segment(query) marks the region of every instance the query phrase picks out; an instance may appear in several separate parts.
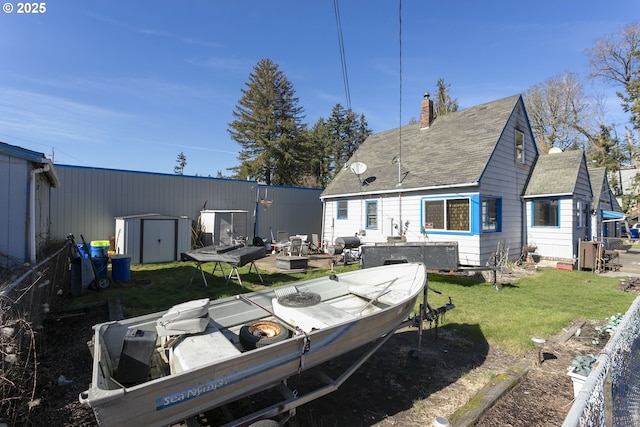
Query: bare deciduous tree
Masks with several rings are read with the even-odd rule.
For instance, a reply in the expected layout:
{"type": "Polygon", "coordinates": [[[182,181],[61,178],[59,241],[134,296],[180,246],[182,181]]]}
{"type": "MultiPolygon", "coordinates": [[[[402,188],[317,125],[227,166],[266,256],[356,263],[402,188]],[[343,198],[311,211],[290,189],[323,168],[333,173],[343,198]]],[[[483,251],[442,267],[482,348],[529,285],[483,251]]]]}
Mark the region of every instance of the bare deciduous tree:
{"type": "Polygon", "coordinates": [[[587,95],[578,75],[570,72],[550,78],[543,83],[534,85],[525,92],[524,97],[533,133],[541,153],[548,153],[551,148],[556,147],[563,149],[585,149],[596,139],[603,121],[604,113],[603,104],[599,98],[587,95]]]}
{"type": "MultiPolygon", "coordinates": [[[[590,77],[607,82],[620,89],[616,93],[621,100],[621,104],[625,112],[630,113],[630,123],[633,128],[640,131],[640,23],[636,22],[625,26],[621,32],[609,35],[597,41],[593,47],[587,51],[589,58],[590,77]]],[[[637,143],[630,129],[626,128],[625,136],[627,141],[628,149],[636,163],[638,162],[637,153],[637,143]]]]}

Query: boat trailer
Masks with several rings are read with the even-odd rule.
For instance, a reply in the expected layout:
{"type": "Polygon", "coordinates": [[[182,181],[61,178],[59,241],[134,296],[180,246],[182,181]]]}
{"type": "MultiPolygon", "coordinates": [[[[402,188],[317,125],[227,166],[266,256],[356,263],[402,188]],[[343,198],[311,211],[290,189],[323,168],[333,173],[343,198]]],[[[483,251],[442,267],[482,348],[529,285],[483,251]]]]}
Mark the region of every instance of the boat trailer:
{"type": "Polygon", "coordinates": [[[411,351],[420,354],[424,322],[428,322],[430,327],[435,326],[436,330],[446,312],[455,308],[450,297],[448,303],[438,308],[432,308],[428,302],[427,294],[429,290],[439,294],[440,292],[430,288],[427,281],[423,291],[423,301],[420,305],[419,313],[408,318],[391,331],[369,344],[370,348],[337,376],[333,377],[327,374],[321,365],[272,385],[264,390],[244,397],[221,407],[214,408],[201,414],[185,420],[188,427],[212,427],[211,420],[215,420],[216,426],[227,427],[250,427],[254,425],[262,427],[274,427],[281,426],[295,416],[297,408],[312,401],[327,395],[335,391],[348,379],[393,336],[397,330],[407,327],[414,327],[418,329],[418,341],[417,348],[411,351]],[[231,407],[235,403],[246,400],[252,401],[259,401],[261,395],[269,394],[271,400],[261,408],[248,414],[236,415],[231,407]],[[302,376],[313,378],[317,383],[309,390],[301,390],[302,376]]]}

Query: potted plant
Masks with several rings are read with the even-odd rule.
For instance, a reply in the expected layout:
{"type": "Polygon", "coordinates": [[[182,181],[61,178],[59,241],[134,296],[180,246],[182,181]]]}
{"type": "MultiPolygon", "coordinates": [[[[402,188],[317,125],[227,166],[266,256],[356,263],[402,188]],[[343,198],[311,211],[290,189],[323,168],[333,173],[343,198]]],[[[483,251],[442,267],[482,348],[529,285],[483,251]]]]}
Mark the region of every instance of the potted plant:
{"type": "Polygon", "coordinates": [[[569,367],[567,375],[573,380],[574,399],[578,395],[591,371],[597,359],[593,354],[588,354],[586,355],[579,355],[574,358],[570,367],[569,367]]]}

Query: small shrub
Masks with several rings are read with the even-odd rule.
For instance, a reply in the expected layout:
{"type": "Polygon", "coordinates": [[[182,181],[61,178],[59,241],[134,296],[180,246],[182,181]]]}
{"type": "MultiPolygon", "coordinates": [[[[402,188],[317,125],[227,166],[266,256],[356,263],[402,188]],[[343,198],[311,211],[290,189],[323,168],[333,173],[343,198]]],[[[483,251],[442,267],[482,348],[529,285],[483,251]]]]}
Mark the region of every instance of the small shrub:
{"type": "Polygon", "coordinates": [[[585,377],[589,375],[594,363],[598,359],[592,354],[585,355],[579,355],[574,358],[569,369],[570,371],[573,367],[573,372],[579,375],[585,376],[585,377]]]}
{"type": "Polygon", "coordinates": [[[595,329],[598,334],[592,341],[592,345],[598,345],[600,342],[600,337],[606,333],[611,337],[617,328],[623,317],[624,316],[620,313],[617,314],[604,319],[608,322],[602,326],[595,327],[595,329]]]}

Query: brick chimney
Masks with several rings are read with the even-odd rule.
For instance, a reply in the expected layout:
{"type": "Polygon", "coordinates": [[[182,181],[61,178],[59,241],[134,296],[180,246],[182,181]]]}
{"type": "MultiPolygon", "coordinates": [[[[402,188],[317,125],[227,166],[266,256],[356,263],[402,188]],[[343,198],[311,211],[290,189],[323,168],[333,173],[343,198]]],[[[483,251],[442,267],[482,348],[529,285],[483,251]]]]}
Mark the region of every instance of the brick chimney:
{"type": "Polygon", "coordinates": [[[421,129],[425,129],[429,128],[434,119],[434,109],[433,102],[429,98],[430,95],[427,91],[424,95],[421,105],[421,112],[420,121],[421,129]]]}

